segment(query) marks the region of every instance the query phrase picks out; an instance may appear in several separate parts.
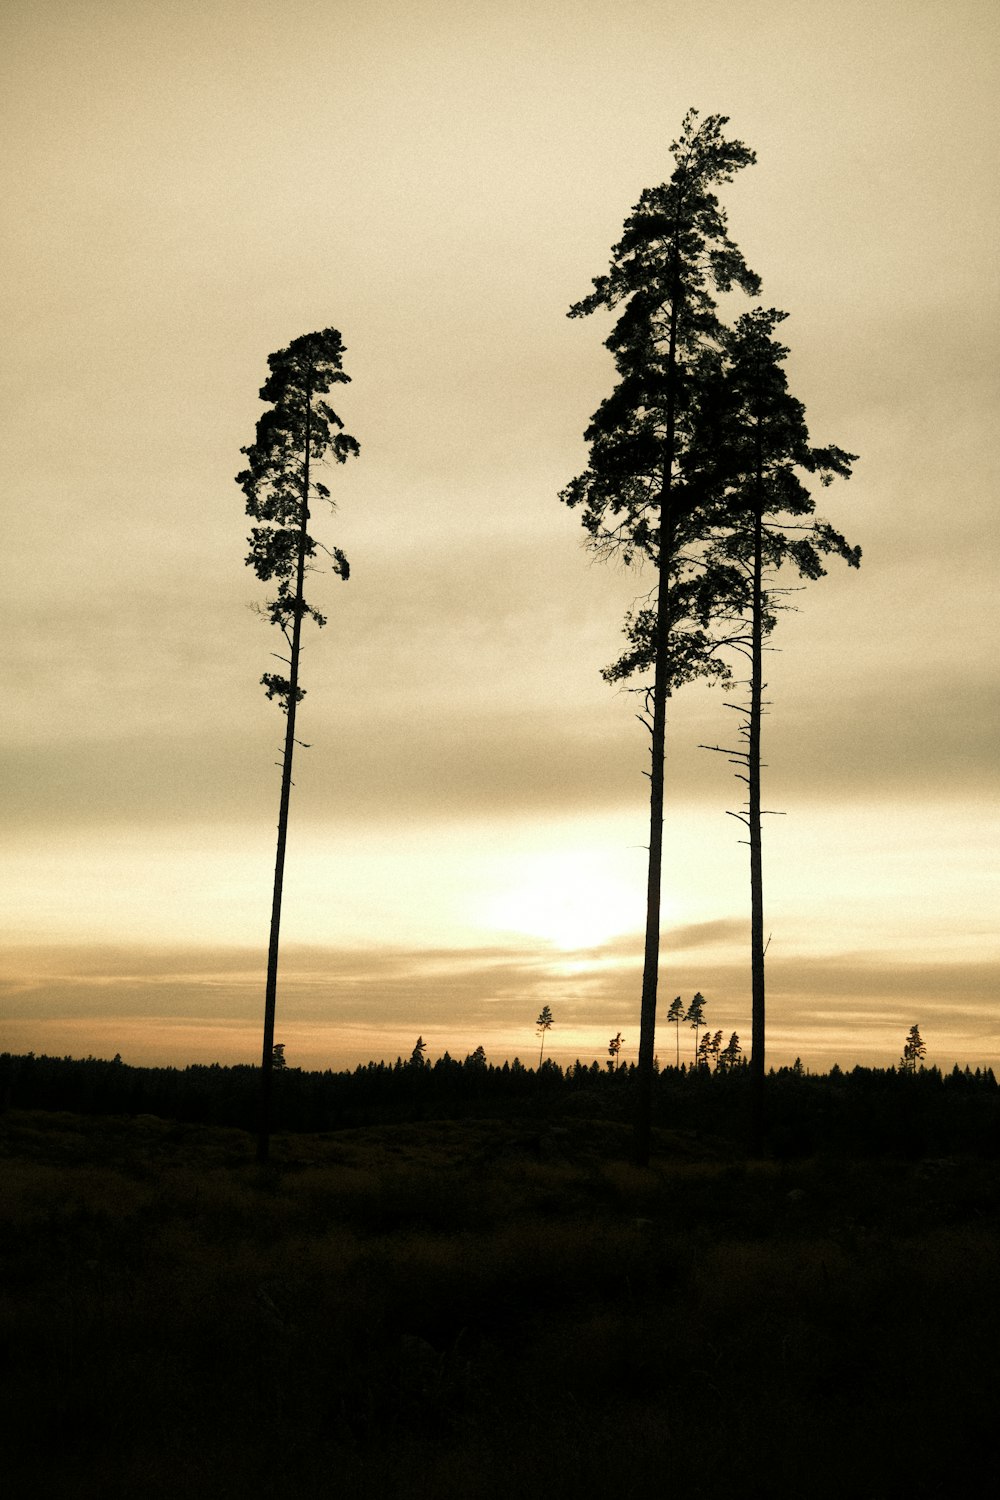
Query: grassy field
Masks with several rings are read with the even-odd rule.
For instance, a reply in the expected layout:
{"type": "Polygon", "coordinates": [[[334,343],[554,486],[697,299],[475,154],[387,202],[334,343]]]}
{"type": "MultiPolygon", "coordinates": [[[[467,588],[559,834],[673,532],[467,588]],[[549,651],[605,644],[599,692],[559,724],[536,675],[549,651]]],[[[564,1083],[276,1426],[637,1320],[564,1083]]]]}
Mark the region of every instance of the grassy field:
{"type": "Polygon", "coordinates": [[[992,1473],[1000,1346],[997,1166],[985,1160],[743,1162],[701,1138],[660,1133],[650,1170],[629,1166],[627,1129],[608,1121],[453,1121],[277,1138],[273,1165],[257,1168],[245,1133],[161,1121],[12,1111],[0,1118],[3,1383],[7,1495],[83,1500],[363,1497],[792,1496],[832,1497],[951,1496],[967,1479],[992,1473]]]}

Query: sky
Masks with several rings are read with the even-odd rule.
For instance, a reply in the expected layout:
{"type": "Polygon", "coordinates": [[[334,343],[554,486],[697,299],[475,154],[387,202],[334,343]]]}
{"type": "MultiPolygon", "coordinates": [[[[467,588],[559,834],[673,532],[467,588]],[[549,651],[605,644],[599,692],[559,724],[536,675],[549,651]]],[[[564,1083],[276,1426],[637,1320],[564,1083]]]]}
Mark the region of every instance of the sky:
{"type": "MultiPolygon", "coordinates": [[[[338,327],[348,350],[336,405],[362,454],[329,477],[337,509],[316,531],[349,555],[351,580],[316,575],[312,592],[330,623],[308,639],[284,902],[277,1033],[292,1065],[339,1068],[412,1050],[532,1059],[542,1005],[556,1017],[546,1048],[560,1062],[637,1051],[648,805],[647,742],[631,697],[604,684],[626,610],[652,586],[649,575],[596,562],[558,492],[587,465],[583,429],[614,381],[606,317],[571,320],[643,189],[665,180],[685,110],[724,114],[759,160],[722,193],[733,236],[763,280],[762,303],[787,311],[788,374],[814,438],[860,455],[853,478],[822,493],[819,508],[864,554],[791,598],[767,666],[765,827],[769,1063],[893,1065],[916,1021],[934,1064],[1000,1065],[997,831],[997,171],[1000,17],[990,0],[702,0],[514,0],[502,7],[470,0],[283,0],[7,0],[0,37],[4,154],[2,440],[6,686],[2,736],[5,838],[0,1048],[160,1063],[255,1061],[259,1051],[283,721],[258,684],[279,642],[252,609],[266,593],[245,566],[247,520],[234,476],[253,437],[268,354],[313,329],[338,327]]],[[[704,992],[708,1025],[749,1042],[749,878],[730,766],[698,745],[725,743],[737,694],[696,685],[670,704],[659,1058],[675,1058],[669,1000],[704,992]]]]}

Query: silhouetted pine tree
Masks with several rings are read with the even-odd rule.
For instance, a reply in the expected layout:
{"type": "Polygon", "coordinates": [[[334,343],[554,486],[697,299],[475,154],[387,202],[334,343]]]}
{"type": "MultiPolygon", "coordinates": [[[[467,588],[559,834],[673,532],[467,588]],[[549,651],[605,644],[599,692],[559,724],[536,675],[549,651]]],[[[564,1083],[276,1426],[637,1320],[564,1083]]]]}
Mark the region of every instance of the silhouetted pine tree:
{"type": "MultiPolygon", "coordinates": [[[[815,503],[801,476],[815,476],[824,487],[836,476],[849,477],[855,456],[833,446],[811,446],[802,403],[790,394],[783,364],[789,351],[773,337],[786,313],[758,308],[742,316],[721,340],[724,357],[718,394],[704,405],[711,414],[702,440],[706,450],[715,451],[718,479],[729,495],[730,515],[711,546],[716,567],[733,567],[749,595],[739,647],[750,661],[749,702],[735,706],[741,715],[742,748],[705,747],[727,754],[739,768],[737,774],[747,787],[747,804],[734,815],[747,826],[750,855],[752,1030],[751,1055],[752,1134],[758,1148],[762,1140],[765,1063],[765,960],[761,820],[761,737],[764,638],[774,628],[778,589],[773,580],[783,567],[810,581],[825,575],[824,558],[836,554],[856,569],[862,554],[827,523],[815,516],[815,503]]],[[[740,599],[740,584],[734,583],[730,597],[740,599]]]]}
{"type": "Polygon", "coordinates": [[[676,1057],[676,1067],[680,1067],[680,1053],[679,1036],[680,1026],[685,1014],[681,997],[677,996],[673,1000],[667,1013],[667,1021],[675,1024],[676,1057]]]}
{"type": "Polygon", "coordinates": [[[723,1071],[730,1071],[739,1064],[742,1049],[738,1034],[733,1032],[726,1046],[719,1052],[717,1060],[717,1068],[723,1071]]]}
{"type": "Polygon", "coordinates": [[[553,1026],[554,1020],[550,1007],[546,1003],[536,1021],[536,1032],[541,1038],[539,1061],[539,1067],[541,1067],[547,1031],[553,1026]]]}
{"type": "Polygon", "coordinates": [[[695,1056],[698,1060],[698,1036],[700,1028],[705,1025],[704,1007],[706,1002],[700,991],[695,993],[684,1019],[695,1030],[695,1056]]]}
{"type": "MultiPolygon", "coordinates": [[[[257,524],[250,530],[248,562],[260,580],[276,585],[275,595],[266,604],[267,619],[279,628],[286,644],[288,676],[267,671],[261,679],[269,698],[277,698],[286,717],[266,988],[257,1158],[266,1160],[269,1153],[271,1084],[274,1061],[274,1031],[282,894],[297,708],[304,694],[299,679],[302,624],[307,614],[321,627],[326,620],[304,597],[304,577],[320,545],[308,531],[312,496],[330,502],[330,491],[313,477],[312,467],[330,455],[340,464],[359,452],[357,440],[343,432],[342,421],[323,398],[333,384],[350,380],[341,367],[344,349],[339,331],[330,328],[300,337],[268,358],[270,373],[259,394],[272,407],[258,420],[255,442],[242,450],[249,466],[236,477],[246,497],[246,511],[257,524]]],[[[335,571],[345,581],[350,574],[346,557],[338,548],[327,549],[335,571]]]]}
{"type": "Polygon", "coordinates": [[[922,1064],[926,1054],[926,1046],[921,1037],[918,1024],[914,1024],[909,1030],[904,1046],[900,1064],[903,1071],[911,1074],[916,1072],[918,1064],[922,1064]]]}
{"type": "Polygon", "coordinates": [[[651,559],[657,575],[655,608],[641,610],[625,622],[631,649],[605,673],[610,681],[622,680],[651,664],[653,672],[645,719],[651,736],[650,829],[635,1151],[638,1162],[648,1162],[660,938],[666,701],[673,690],[696,676],[723,670],[714,659],[709,624],[716,609],[716,579],[705,570],[697,549],[708,532],[704,478],[690,440],[702,391],[715,364],[722,331],[714,295],[738,286],[753,295],[760,285],[727,233],[726,218],[713,189],[756,159],[751,149],[722,135],[727,118],[713,114],[701,122],[693,109],[685,118],[679,140],[672,145],[675,167],[668,182],[646,190],[626,221],[607,274],[595,279],[593,292],[569,310],[574,318],[602,309],[623,309],[607,343],[614,356],[620,382],[596,413],[585,436],[591,444],[588,469],[560,495],[565,504],[579,507],[593,546],[603,554],[651,559]]]}

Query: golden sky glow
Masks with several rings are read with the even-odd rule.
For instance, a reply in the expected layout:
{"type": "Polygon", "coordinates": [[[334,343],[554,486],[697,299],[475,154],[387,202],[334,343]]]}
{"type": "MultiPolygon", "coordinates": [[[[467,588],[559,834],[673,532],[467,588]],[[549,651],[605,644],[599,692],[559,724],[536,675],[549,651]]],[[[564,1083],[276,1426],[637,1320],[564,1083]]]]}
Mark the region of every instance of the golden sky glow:
{"type": "MultiPolygon", "coordinates": [[[[725,195],[733,235],[788,320],[789,374],[815,439],[861,454],[854,479],[823,494],[819,506],[865,553],[860,574],[835,567],[781,623],[769,667],[766,803],[765,889],[772,1060],[894,1062],[915,1019],[936,1062],[1000,1062],[997,998],[997,273],[997,8],[977,0],[574,3],[247,3],[15,1],[3,13],[4,378],[6,983],[0,1046],[168,1061],[253,1059],[258,1045],[282,722],[257,685],[276,642],[247,606],[263,593],[244,565],[246,522],[234,476],[254,429],[268,353],[316,327],[341,328],[351,380],[336,404],[363,453],[330,479],[340,510],[322,529],[352,560],[351,582],[315,581],[329,627],[309,637],[288,873],[278,1028],[291,1060],[322,1067],[408,1050],[419,1031],[435,1050],[532,1056],[534,1015],[551,1004],[553,1056],[600,1055],[616,1029],[636,1049],[647,749],[630,700],[603,685],[598,669],[616,655],[623,612],[652,581],[590,562],[557,492],[586,462],[582,430],[614,378],[599,319],[568,321],[642,189],[670,172],[668,146],[688,105],[723,113],[760,158],[725,195]]],[[[748,884],[728,766],[697,748],[730,732],[721,692],[694,688],[675,700],[669,735],[663,998],[704,990],[710,1024],[749,1035],[748,884]]]]}

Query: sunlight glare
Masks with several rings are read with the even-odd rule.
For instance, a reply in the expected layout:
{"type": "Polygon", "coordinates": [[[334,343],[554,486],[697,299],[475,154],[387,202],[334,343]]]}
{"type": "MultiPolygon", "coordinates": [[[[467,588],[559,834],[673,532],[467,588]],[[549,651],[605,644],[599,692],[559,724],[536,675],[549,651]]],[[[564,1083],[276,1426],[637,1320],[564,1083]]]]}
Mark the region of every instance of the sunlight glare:
{"type": "Polygon", "coordinates": [[[644,893],[640,885],[615,868],[612,859],[589,852],[565,851],[529,856],[520,861],[519,879],[487,900],[485,919],[493,929],[538,937],[567,952],[594,948],[617,936],[642,928],[644,893]]]}

